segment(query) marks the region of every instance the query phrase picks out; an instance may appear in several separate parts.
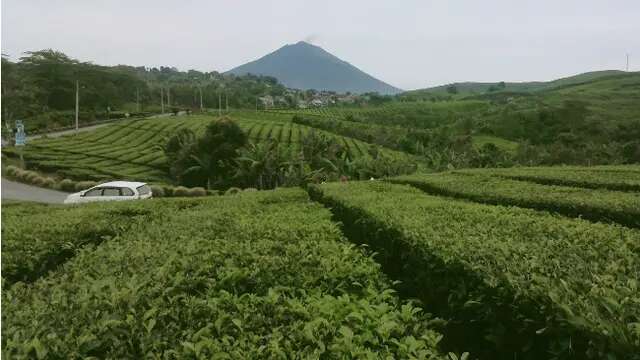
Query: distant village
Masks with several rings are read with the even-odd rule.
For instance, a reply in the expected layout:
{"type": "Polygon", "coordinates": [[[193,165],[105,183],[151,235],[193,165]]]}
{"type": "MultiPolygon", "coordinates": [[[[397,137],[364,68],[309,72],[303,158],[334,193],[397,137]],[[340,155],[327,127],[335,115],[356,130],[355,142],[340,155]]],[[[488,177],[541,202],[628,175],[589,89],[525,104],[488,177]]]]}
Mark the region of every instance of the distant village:
{"type": "Polygon", "coordinates": [[[303,109],[308,108],[316,108],[334,106],[346,106],[367,103],[370,99],[370,95],[366,94],[360,95],[348,93],[340,94],[332,91],[299,90],[291,89],[287,89],[284,95],[276,96],[267,95],[258,98],[260,104],[264,109],[293,108],[303,109]]]}

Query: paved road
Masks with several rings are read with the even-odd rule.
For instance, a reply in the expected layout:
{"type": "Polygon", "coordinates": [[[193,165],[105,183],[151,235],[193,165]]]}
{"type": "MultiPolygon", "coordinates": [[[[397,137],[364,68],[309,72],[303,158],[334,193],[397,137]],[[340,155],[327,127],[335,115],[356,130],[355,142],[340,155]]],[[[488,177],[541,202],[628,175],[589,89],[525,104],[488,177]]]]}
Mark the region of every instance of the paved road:
{"type": "MultiPolygon", "coordinates": [[[[77,131],[74,129],[68,129],[70,130],[65,130],[43,134],[38,134],[27,137],[27,141],[37,139],[42,137],[45,135],[50,138],[53,137],[57,137],[74,134],[77,131]]],[[[107,122],[109,123],[98,124],[79,128],[77,132],[82,132],[91,131],[103,127],[113,124],[113,122],[107,122]]]]}
{"type": "Polygon", "coordinates": [[[12,181],[2,178],[1,180],[1,198],[4,200],[13,200],[37,202],[56,204],[62,204],[68,193],[52,190],[41,188],[12,181]]]}
{"type": "MultiPolygon", "coordinates": [[[[42,137],[45,135],[50,138],[53,137],[57,137],[74,134],[77,131],[74,129],[68,129],[70,130],[65,130],[47,133],[45,134],[38,134],[27,137],[27,141],[37,139],[42,137]]],[[[98,124],[83,127],[79,127],[78,132],[85,132],[90,131],[116,123],[119,120],[127,120],[125,119],[118,119],[98,124]]],[[[153,118],[159,118],[173,116],[173,114],[169,113],[162,114],[152,115],[144,119],[153,118]]],[[[186,114],[186,111],[182,111],[177,114],[182,115],[186,114]]]]}
{"type": "MultiPolygon", "coordinates": [[[[62,203],[68,194],[68,193],[28,185],[1,178],[1,198],[8,200],[28,201],[37,202],[57,204],[62,203]]],[[[114,122],[110,122],[79,128],[78,131],[83,132],[89,131],[112,124],[114,122]]],[[[57,137],[75,133],[75,129],[48,133],[46,137],[57,137]]],[[[152,118],[165,117],[173,115],[168,113],[151,116],[152,118]]],[[[41,135],[28,136],[28,140],[36,139],[43,136],[41,135]]],[[[181,112],[180,115],[185,112],[181,112]]]]}

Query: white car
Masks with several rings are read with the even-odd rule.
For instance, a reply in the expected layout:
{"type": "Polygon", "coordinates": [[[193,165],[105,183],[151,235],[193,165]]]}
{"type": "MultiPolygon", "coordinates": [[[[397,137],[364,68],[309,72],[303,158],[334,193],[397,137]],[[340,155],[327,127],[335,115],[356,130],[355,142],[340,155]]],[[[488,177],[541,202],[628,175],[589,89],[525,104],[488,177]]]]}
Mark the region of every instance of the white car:
{"type": "Polygon", "coordinates": [[[139,182],[115,181],[101,184],[86,190],[68,195],[64,202],[66,204],[84,203],[88,202],[105,201],[115,201],[132,200],[147,199],[152,197],[152,192],[149,186],[145,183],[139,182]]]}

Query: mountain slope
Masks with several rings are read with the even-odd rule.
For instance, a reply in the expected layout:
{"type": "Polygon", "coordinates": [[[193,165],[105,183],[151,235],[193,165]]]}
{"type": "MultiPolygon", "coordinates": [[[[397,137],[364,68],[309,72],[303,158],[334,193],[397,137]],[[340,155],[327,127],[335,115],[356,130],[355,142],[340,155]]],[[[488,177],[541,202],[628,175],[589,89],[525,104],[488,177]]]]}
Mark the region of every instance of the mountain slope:
{"type": "Polygon", "coordinates": [[[508,82],[504,83],[504,87],[500,87],[500,82],[466,82],[443,85],[429,88],[415,90],[406,92],[407,95],[430,94],[446,94],[449,86],[454,85],[459,94],[467,95],[484,93],[491,90],[497,91],[518,92],[532,92],[552,89],[564,86],[580,84],[605,78],[618,76],[626,74],[626,72],[617,70],[606,70],[602,71],[594,71],[549,81],[513,82],[508,82]]]}
{"type": "Polygon", "coordinates": [[[338,58],[317,46],[302,41],[295,44],[287,45],[261,58],[230,70],[226,73],[241,75],[249,73],[260,75],[267,75],[275,77],[284,85],[291,88],[304,89],[329,90],[343,93],[348,91],[353,93],[376,92],[383,94],[395,94],[402,91],[367,74],[350,64],[338,58]]]}

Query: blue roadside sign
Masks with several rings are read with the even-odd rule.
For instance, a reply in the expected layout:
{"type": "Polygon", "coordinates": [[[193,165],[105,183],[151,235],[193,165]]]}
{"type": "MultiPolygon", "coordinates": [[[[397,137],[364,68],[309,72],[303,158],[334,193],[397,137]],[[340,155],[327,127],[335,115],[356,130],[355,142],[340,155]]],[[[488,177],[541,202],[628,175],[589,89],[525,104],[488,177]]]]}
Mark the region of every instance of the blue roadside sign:
{"type": "Polygon", "coordinates": [[[24,125],[21,120],[17,120],[16,123],[15,146],[22,146],[26,145],[26,133],[24,127],[24,125]]]}

